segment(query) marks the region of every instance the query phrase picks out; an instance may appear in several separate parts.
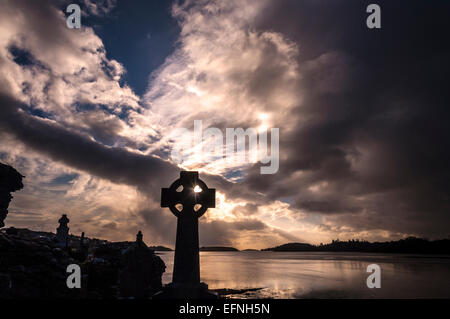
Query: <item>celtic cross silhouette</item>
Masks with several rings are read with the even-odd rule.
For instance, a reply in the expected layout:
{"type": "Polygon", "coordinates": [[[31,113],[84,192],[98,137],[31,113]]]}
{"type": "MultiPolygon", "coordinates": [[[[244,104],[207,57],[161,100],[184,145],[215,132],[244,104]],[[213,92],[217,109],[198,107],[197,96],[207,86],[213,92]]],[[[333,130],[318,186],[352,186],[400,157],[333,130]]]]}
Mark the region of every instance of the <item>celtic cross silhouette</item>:
{"type": "Polygon", "coordinates": [[[172,183],[171,187],[162,189],[161,198],[161,207],[168,207],[177,218],[177,228],[175,252],[173,275],[173,282],[178,283],[195,285],[200,283],[199,247],[198,226],[198,219],[205,213],[207,209],[215,207],[215,189],[210,189],[203,181],[199,179],[198,172],[186,171],[181,171],[179,179],[172,183]]]}

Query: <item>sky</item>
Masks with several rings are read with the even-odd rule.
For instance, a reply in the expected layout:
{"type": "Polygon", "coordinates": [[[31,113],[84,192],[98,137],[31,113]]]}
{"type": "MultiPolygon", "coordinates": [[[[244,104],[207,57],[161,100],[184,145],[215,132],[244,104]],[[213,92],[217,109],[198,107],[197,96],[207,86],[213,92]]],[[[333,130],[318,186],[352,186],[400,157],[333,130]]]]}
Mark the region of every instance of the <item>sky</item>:
{"type": "Polygon", "coordinates": [[[239,248],[265,248],[289,242],[325,243],[334,239],[395,240],[408,237],[447,238],[450,234],[450,146],[448,98],[450,7],[449,1],[404,1],[325,0],[129,1],[0,0],[0,161],[13,166],[24,176],[24,189],[14,194],[5,225],[55,232],[60,214],[68,214],[70,233],[118,241],[133,240],[138,230],[142,230],[146,244],[174,246],[177,219],[165,208],[160,207],[161,188],[169,186],[179,175],[180,170],[197,170],[209,187],[216,189],[216,208],[212,208],[199,220],[200,246],[233,246],[239,248]],[[195,120],[201,120],[204,128],[279,128],[280,164],[276,174],[260,174],[261,163],[230,163],[220,158],[199,158],[198,149],[192,146],[184,163],[176,163],[170,155],[177,141],[172,132],[177,128],[193,128],[195,120]],[[80,30],[67,28],[65,8],[71,3],[79,3],[82,13],[80,30]],[[381,6],[381,29],[368,29],[366,7],[373,2],[381,6]]]}

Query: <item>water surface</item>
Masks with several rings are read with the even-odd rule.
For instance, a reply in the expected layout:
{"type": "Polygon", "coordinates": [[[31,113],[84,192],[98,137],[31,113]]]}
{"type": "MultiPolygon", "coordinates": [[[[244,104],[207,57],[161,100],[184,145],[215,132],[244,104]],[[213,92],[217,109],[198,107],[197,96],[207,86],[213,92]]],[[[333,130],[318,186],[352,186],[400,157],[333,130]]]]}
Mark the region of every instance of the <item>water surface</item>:
{"type": "MultiPolygon", "coordinates": [[[[201,280],[209,285],[209,289],[216,289],[227,288],[231,289],[264,288],[260,290],[227,296],[231,298],[450,298],[450,256],[433,256],[388,254],[350,253],[296,252],[267,252],[252,251],[248,252],[200,252],[201,274],[201,280]],[[369,289],[366,284],[366,279],[371,274],[366,272],[367,266],[374,263],[381,267],[381,289],[369,289]]],[[[168,283],[172,280],[173,258],[173,252],[158,252],[159,256],[166,262],[167,269],[163,277],[163,283],[168,283]]]]}

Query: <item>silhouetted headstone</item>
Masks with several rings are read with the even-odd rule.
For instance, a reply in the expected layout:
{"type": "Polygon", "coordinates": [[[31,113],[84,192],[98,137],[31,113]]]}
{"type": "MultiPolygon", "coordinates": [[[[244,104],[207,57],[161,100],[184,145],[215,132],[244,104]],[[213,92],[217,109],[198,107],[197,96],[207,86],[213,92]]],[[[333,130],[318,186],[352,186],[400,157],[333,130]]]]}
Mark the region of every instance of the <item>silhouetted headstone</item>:
{"type": "Polygon", "coordinates": [[[4,164],[0,163],[0,228],[5,226],[4,221],[8,213],[8,207],[11,200],[13,198],[10,193],[19,190],[23,188],[22,178],[24,177],[12,167],[4,164]]]}
{"type": "Polygon", "coordinates": [[[142,299],[150,297],[152,294],[161,289],[161,278],[163,271],[164,273],[165,266],[161,259],[155,255],[153,250],[149,249],[143,241],[143,236],[141,231],[139,231],[136,237],[136,244],[128,249],[123,253],[124,259],[124,267],[120,274],[120,296],[128,298],[137,298],[142,299]]]}
{"type": "Polygon", "coordinates": [[[87,258],[88,254],[88,245],[85,241],[85,234],[86,233],[82,232],[80,239],[79,253],[78,254],[79,259],[83,260],[83,261],[87,258]]]}
{"type": "Polygon", "coordinates": [[[208,292],[206,284],[200,282],[199,246],[198,225],[198,219],[205,213],[207,209],[215,207],[215,189],[209,189],[205,183],[198,176],[198,172],[180,171],[180,178],[173,183],[169,188],[162,188],[161,207],[168,207],[177,218],[177,228],[173,275],[173,282],[166,292],[164,297],[173,298],[210,298],[215,296],[208,292]]]}
{"type": "Polygon", "coordinates": [[[60,245],[66,248],[68,244],[69,228],[67,225],[68,224],[70,220],[68,218],[66,214],[63,214],[61,218],[59,220],[59,227],[57,228],[56,237],[60,245]]]}
{"type": "Polygon", "coordinates": [[[142,246],[143,242],[143,235],[141,231],[138,231],[137,235],[136,236],[136,244],[138,247],[142,246]]]}

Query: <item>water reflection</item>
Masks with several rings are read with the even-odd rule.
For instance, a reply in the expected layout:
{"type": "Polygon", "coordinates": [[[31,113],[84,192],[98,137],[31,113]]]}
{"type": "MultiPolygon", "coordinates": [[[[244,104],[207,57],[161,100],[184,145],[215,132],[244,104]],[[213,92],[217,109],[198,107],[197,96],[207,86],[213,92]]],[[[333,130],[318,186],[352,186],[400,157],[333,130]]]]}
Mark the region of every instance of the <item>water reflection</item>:
{"type": "MultiPolygon", "coordinates": [[[[201,280],[207,283],[211,289],[228,288],[234,289],[259,288],[263,289],[239,295],[229,296],[233,298],[423,298],[450,297],[450,259],[444,258],[413,255],[405,255],[345,253],[267,252],[200,252],[201,270],[201,280]],[[375,263],[381,266],[381,289],[369,289],[366,285],[367,274],[366,269],[370,263],[375,263]]],[[[160,254],[167,266],[167,271],[163,277],[163,283],[171,282],[173,264],[173,252],[165,252],[160,254]]]]}

